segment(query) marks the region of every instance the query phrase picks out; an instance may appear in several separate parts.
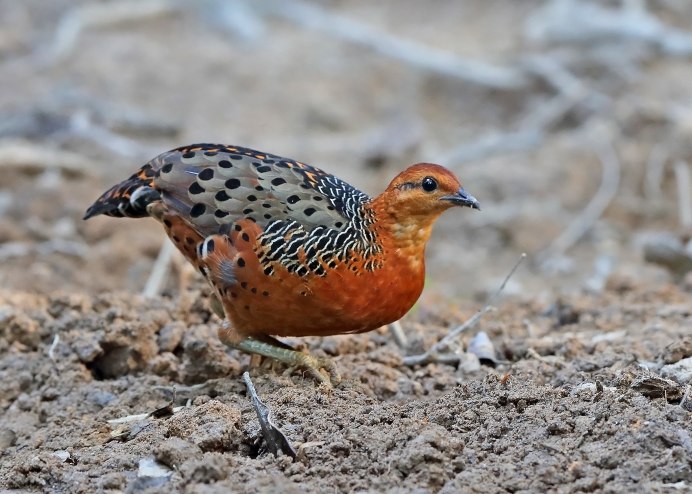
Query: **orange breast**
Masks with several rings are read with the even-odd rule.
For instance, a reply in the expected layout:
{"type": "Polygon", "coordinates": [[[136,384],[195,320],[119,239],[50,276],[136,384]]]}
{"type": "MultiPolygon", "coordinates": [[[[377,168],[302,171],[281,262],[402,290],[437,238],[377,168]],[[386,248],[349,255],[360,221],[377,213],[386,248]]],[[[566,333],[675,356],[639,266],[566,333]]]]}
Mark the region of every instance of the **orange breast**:
{"type": "Polygon", "coordinates": [[[279,266],[271,276],[266,276],[256,259],[247,259],[245,268],[237,271],[238,285],[231,297],[224,297],[227,313],[236,330],[244,334],[265,334],[283,336],[319,336],[370,331],[399,319],[411,308],[421,294],[424,282],[424,268],[422,262],[419,269],[412,273],[410,262],[399,262],[398,258],[385,259],[382,268],[372,271],[362,270],[354,271],[343,264],[329,270],[325,276],[310,276],[300,277],[279,266]]]}

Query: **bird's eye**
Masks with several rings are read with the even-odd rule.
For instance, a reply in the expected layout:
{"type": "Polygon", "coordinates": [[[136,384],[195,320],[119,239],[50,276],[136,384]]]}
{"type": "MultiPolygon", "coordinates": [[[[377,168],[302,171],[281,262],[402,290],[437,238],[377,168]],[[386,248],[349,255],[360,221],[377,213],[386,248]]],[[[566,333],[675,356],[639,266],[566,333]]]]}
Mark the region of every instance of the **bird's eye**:
{"type": "Polygon", "coordinates": [[[423,179],[422,184],[422,188],[427,192],[431,192],[437,189],[438,185],[437,181],[433,178],[431,177],[427,177],[423,179]]]}

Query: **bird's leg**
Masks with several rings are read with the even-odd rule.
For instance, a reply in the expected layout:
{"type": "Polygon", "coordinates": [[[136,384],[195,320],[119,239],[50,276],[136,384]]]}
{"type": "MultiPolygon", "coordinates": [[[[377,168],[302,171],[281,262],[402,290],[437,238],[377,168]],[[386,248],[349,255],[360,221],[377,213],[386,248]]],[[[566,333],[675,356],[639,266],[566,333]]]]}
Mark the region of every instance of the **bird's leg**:
{"type": "Polygon", "coordinates": [[[272,343],[249,337],[245,337],[236,344],[228,345],[239,350],[252,354],[256,354],[275,359],[284,363],[290,366],[303,368],[308,370],[315,379],[330,386],[337,385],[341,380],[340,375],[334,363],[329,359],[317,357],[272,343]],[[329,373],[329,379],[319,370],[324,369],[329,373]]]}
{"type": "Polygon", "coordinates": [[[212,293],[210,296],[209,304],[210,308],[214,314],[218,316],[222,320],[224,320],[226,316],[224,310],[223,305],[216,294],[212,293]]]}
{"type": "Polygon", "coordinates": [[[342,380],[335,365],[330,359],[315,357],[307,353],[296,351],[288,345],[272,337],[263,335],[259,338],[243,336],[236,333],[226,321],[218,331],[220,340],[230,347],[247,353],[260,355],[274,359],[292,366],[307,369],[314,378],[330,387],[337,384],[342,380]],[[319,370],[324,369],[329,373],[329,379],[319,370]]]}

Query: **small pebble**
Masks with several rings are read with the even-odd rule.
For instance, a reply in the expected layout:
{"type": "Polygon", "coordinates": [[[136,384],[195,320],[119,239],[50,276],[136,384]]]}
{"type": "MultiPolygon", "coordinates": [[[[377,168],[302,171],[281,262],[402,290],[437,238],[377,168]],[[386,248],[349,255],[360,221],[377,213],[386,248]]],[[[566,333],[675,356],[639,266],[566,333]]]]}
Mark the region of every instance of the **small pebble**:
{"type": "Polygon", "coordinates": [[[660,372],[662,376],[672,379],[681,384],[685,384],[692,383],[692,357],[688,357],[673,364],[666,365],[661,368],[660,372]]]}
{"type": "Polygon", "coordinates": [[[169,477],[172,475],[172,471],[163,465],[159,463],[153,458],[149,457],[150,458],[144,458],[139,461],[138,472],[138,477],[151,477],[156,478],[165,477],[169,477]]]}
{"type": "Polygon", "coordinates": [[[70,457],[71,456],[69,452],[65,450],[58,450],[53,453],[53,457],[54,456],[60,459],[61,461],[66,462],[70,457]]]}
{"type": "Polygon", "coordinates": [[[4,451],[6,449],[15,445],[17,438],[16,433],[12,430],[8,428],[2,427],[4,428],[0,428],[0,451],[4,451]]]}

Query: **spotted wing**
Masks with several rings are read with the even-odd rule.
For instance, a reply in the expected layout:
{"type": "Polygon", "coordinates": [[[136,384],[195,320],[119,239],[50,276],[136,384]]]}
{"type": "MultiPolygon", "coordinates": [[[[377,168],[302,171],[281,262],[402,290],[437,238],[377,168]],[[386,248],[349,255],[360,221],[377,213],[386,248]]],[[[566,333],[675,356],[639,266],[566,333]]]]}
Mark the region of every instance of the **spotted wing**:
{"type": "Polygon", "coordinates": [[[308,231],[319,227],[341,232],[358,218],[362,204],[369,199],[367,195],[341,180],[321,170],[293,160],[245,148],[206,144],[199,144],[176,149],[159,156],[149,163],[158,172],[153,184],[167,207],[180,212],[203,235],[215,234],[224,225],[246,218],[256,222],[262,229],[278,221],[296,224],[308,231]]]}

